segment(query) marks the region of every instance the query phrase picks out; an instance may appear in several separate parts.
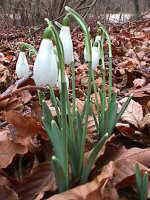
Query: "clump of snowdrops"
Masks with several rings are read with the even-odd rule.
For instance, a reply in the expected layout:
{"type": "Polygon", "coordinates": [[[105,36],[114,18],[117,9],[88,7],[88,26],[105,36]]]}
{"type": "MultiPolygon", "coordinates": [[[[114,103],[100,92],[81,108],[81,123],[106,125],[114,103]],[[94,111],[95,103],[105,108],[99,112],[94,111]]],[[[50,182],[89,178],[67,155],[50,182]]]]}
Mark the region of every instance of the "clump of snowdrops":
{"type": "MultiPolygon", "coordinates": [[[[118,114],[117,109],[117,103],[116,96],[112,91],[112,61],[111,42],[108,34],[104,27],[98,24],[98,28],[102,33],[102,39],[96,39],[92,47],[92,44],[88,27],[84,20],[79,14],[69,7],[65,7],[67,13],[60,28],[61,28],[60,33],[57,32],[54,25],[47,18],[46,20],[48,25],[44,32],[40,47],[36,57],[33,69],[33,78],[37,86],[48,86],[50,91],[50,99],[57,113],[57,121],[53,116],[51,111],[45,101],[44,95],[39,92],[40,103],[43,111],[43,124],[51,141],[53,146],[54,154],[51,159],[51,161],[55,175],[59,191],[62,192],[67,190],[72,187],[73,183],[82,184],[87,182],[94,163],[96,162],[98,153],[110,136],[114,127],[129,103],[131,96],[127,101],[118,114]],[[76,102],[75,85],[75,70],[73,52],[73,48],[69,24],[70,19],[75,19],[78,23],[83,31],[85,48],[84,52],[85,56],[85,60],[88,64],[88,75],[89,85],[85,100],[84,108],[82,112],[79,112],[76,102]],[[93,115],[98,134],[100,134],[101,138],[90,152],[88,157],[85,162],[84,157],[85,147],[88,125],[88,117],[93,115]],[[108,94],[106,94],[105,87],[105,73],[104,52],[103,48],[105,40],[107,40],[109,51],[109,89],[108,94]],[[94,87],[95,94],[100,96],[102,105],[101,112],[97,113],[98,117],[92,112],[90,99],[92,87],[94,87]],[[99,63],[101,58],[103,73],[103,83],[101,89],[97,88],[94,79],[94,70],[99,63]],[[68,90],[68,79],[65,73],[65,65],[71,65],[72,71],[72,102],[69,101],[68,90]],[[53,86],[57,86],[59,87],[60,98],[55,96],[53,86]],[[106,101],[108,101],[108,106],[106,106],[106,101]]],[[[96,101],[96,106],[98,106],[98,101],[96,101]]],[[[26,60],[23,61],[26,63],[27,64],[26,60]]]]}

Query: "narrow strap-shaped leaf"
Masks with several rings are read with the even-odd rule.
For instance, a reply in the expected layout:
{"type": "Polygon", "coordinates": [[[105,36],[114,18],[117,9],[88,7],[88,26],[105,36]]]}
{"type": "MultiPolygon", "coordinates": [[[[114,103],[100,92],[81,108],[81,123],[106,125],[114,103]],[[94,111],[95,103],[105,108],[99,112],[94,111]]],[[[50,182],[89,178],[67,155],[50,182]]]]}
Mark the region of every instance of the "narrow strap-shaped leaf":
{"type": "Polygon", "coordinates": [[[133,95],[129,96],[127,100],[122,107],[120,111],[117,115],[116,121],[118,121],[121,117],[124,112],[128,106],[132,98],[132,96],[133,95]]]}
{"type": "Polygon", "coordinates": [[[96,145],[92,151],[91,152],[88,158],[88,160],[85,166],[84,166],[81,178],[81,182],[82,184],[87,182],[89,174],[90,174],[92,167],[96,161],[97,159],[98,153],[101,149],[107,140],[108,138],[108,133],[106,133],[96,145]]]}
{"type": "Polygon", "coordinates": [[[58,186],[59,192],[63,192],[67,190],[68,190],[69,186],[69,181],[68,174],[66,174],[66,173],[62,167],[58,159],[54,156],[52,158],[52,164],[56,179],[57,184],[58,186]]]}
{"type": "Polygon", "coordinates": [[[142,185],[142,181],[141,172],[139,168],[139,165],[137,164],[135,165],[136,175],[136,183],[138,187],[139,191],[142,185]]]}
{"type": "Polygon", "coordinates": [[[116,94],[114,93],[112,93],[111,102],[109,102],[108,115],[108,122],[107,120],[108,124],[108,134],[110,135],[112,131],[112,130],[114,127],[116,122],[117,110],[118,104],[117,106],[116,94]]]}
{"type": "Polygon", "coordinates": [[[50,137],[49,132],[50,134],[51,128],[51,122],[53,119],[52,113],[51,112],[44,99],[42,102],[42,110],[44,115],[42,119],[45,127],[48,132],[47,132],[49,137],[50,137]]]}
{"type": "Polygon", "coordinates": [[[144,200],[146,200],[148,195],[148,174],[146,173],[144,173],[143,178],[143,183],[142,190],[144,198],[144,200]]]}
{"type": "Polygon", "coordinates": [[[66,146],[66,141],[64,136],[59,129],[56,122],[53,120],[51,123],[52,129],[51,138],[53,145],[55,153],[55,155],[59,160],[60,161],[62,166],[64,166],[64,170],[66,167],[66,162],[69,162],[65,159],[67,159],[66,146]]]}

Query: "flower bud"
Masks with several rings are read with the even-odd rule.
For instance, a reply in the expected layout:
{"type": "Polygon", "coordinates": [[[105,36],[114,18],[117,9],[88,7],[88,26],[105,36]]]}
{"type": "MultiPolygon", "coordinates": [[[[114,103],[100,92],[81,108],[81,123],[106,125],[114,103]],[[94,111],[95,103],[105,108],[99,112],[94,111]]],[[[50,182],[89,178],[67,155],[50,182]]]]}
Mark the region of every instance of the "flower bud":
{"type": "Polygon", "coordinates": [[[52,87],[56,86],[58,78],[58,67],[57,62],[56,55],[54,52],[52,41],[51,41],[48,39],[43,39],[40,45],[40,47],[37,56],[35,60],[33,71],[33,78],[35,82],[36,86],[44,86],[49,85],[52,87]]]}
{"type": "Polygon", "coordinates": [[[64,53],[64,58],[65,64],[69,65],[70,64],[74,61],[73,52],[73,46],[71,37],[70,28],[67,26],[62,26],[61,31],[60,29],[60,34],[59,34],[61,41],[63,45],[64,53]]]}
{"type": "Polygon", "coordinates": [[[16,73],[18,78],[25,78],[29,76],[31,72],[30,71],[29,67],[25,53],[25,52],[20,51],[18,59],[16,65],[16,73]]]}

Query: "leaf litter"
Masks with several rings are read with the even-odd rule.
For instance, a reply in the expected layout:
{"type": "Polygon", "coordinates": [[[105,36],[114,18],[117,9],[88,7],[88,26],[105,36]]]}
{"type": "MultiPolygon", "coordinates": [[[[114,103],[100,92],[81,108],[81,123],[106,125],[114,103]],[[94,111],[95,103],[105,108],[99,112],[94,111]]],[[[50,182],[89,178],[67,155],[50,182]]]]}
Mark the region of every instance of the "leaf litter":
{"type": "MultiPolygon", "coordinates": [[[[16,74],[14,73],[18,53],[16,52],[18,42],[22,41],[30,43],[33,39],[36,47],[38,47],[40,42],[40,32],[35,33],[32,38],[26,37],[28,29],[16,30],[13,29],[6,34],[6,30],[0,33],[0,37],[5,43],[0,46],[0,145],[0,174],[1,178],[0,185],[0,200],[15,200],[19,199],[23,200],[40,199],[54,200],[66,199],[103,200],[130,199],[130,190],[126,189],[130,187],[133,193],[135,190],[135,164],[138,163],[141,170],[150,174],[149,168],[150,164],[150,65],[150,22],[149,18],[144,18],[143,20],[133,21],[120,25],[116,25],[110,24],[109,31],[112,41],[113,63],[113,88],[119,96],[118,103],[119,110],[129,93],[132,94],[133,98],[113,133],[112,137],[105,145],[103,152],[99,153],[99,157],[91,173],[88,183],[74,188],[61,194],[57,194],[57,188],[55,178],[50,165],[49,161],[52,154],[52,146],[47,136],[42,124],[42,114],[37,95],[37,89],[30,77],[24,80],[17,81],[16,74]]],[[[76,87],[77,103],[79,111],[82,111],[84,104],[84,95],[88,87],[87,76],[87,65],[83,63],[83,35],[80,29],[74,29],[72,35],[75,53],[76,77],[76,87]]],[[[91,117],[88,124],[88,134],[86,147],[85,158],[98,139],[94,125],[94,119],[91,117]]],[[[101,87],[102,81],[98,76],[100,69],[96,69],[95,74],[97,86],[101,87]]],[[[91,96],[93,112],[96,109],[95,104],[95,95],[91,96]]],[[[92,36],[95,34],[94,24],[90,24],[92,36]]],[[[66,72],[71,80],[71,70],[68,68],[66,72]]],[[[34,58],[29,61],[32,67],[34,58]]],[[[106,54],[105,61],[107,66],[107,52],[106,54]]],[[[98,99],[99,108],[101,105],[100,99],[98,99]]],[[[53,110],[51,103],[49,103],[49,107],[53,110]]],[[[139,199],[135,194],[134,199],[139,199]]],[[[45,87],[40,89],[45,91],[45,87]]],[[[45,28],[41,27],[40,31],[45,28]]],[[[71,95],[71,87],[69,91],[71,95]]],[[[150,186],[147,190],[150,191],[150,186]]]]}

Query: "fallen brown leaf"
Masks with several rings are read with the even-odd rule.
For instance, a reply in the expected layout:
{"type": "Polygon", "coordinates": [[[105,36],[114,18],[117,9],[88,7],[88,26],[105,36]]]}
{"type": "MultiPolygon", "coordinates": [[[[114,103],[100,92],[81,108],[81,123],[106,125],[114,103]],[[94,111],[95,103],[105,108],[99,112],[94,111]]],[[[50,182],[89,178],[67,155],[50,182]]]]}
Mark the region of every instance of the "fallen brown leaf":
{"type": "Polygon", "coordinates": [[[0,200],[19,200],[18,196],[15,191],[6,185],[2,185],[2,187],[0,184],[0,200]]]}
{"type": "Polygon", "coordinates": [[[55,195],[47,199],[48,200],[109,200],[116,200],[118,199],[118,195],[116,190],[111,182],[111,177],[112,179],[114,169],[113,162],[111,162],[104,168],[103,172],[92,181],[86,184],[79,186],[76,187],[63,193],[61,193],[57,195],[55,195]]]}
{"type": "Polygon", "coordinates": [[[5,84],[7,84],[10,76],[9,70],[7,69],[8,68],[2,65],[0,65],[0,85],[5,84]]]}
{"type": "Polygon", "coordinates": [[[32,170],[32,174],[25,178],[24,179],[23,181],[18,184],[14,185],[14,187],[16,191],[18,194],[20,200],[28,200],[35,199],[39,194],[44,192],[47,191],[55,191],[57,188],[54,174],[51,169],[50,163],[47,162],[45,163],[40,164],[32,170]]]}
{"type": "Polygon", "coordinates": [[[42,138],[46,140],[48,140],[48,138],[47,134],[44,129],[43,129],[41,124],[40,121],[38,121],[33,117],[29,115],[24,115],[19,112],[14,110],[11,110],[5,113],[5,118],[7,121],[7,122],[11,124],[15,127],[16,131],[16,135],[20,137],[24,138],[28,136],[33,136],[37,134],[41,135],[42,138]]]}
{"type": "MultiPolygon", "coordinates": [[[[127,108],[121,117],[122,120],[125,121],[126,121],[130,123],[136,127],[138,128],[139,127],[139,123],[143,118],[143,110],[141,105],[133,100],[131,100],[127,108]]],[[[123,99],[119,101],[119,104],[118,107],[120,111],[122,105],[126,102],[127,98],[126,96],[124,99],[123,97],[123,99]]]]}
{"type": "Polygon", "coordinates": [[[3,130],[1,131],[0,132],[0,139],[1,137],[0,144],[0,168],[6,168],[10,163],[11,165],[11,163],[13,159],[16,154],[24,154],[28,152],[28,147],[26,146],[24,146],[20,144],[14,143],[13,141],[9,140],[7,136],[6,135],[8,131],[7,130],[3,130]],[[1,136],[2,134],[2,138],[1,136]]]}

